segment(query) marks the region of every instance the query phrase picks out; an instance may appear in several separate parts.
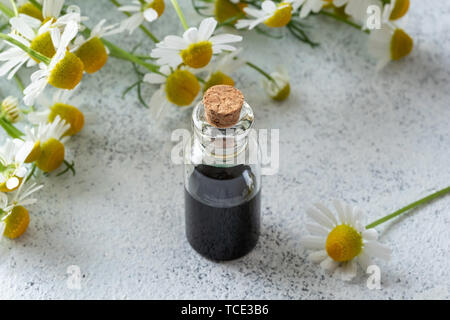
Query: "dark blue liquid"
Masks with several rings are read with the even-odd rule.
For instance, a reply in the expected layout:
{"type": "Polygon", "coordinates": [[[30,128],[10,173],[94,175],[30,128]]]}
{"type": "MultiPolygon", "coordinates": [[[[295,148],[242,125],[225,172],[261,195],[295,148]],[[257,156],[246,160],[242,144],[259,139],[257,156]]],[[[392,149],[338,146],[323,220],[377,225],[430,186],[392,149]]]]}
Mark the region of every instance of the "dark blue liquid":
{"type": "Polygon", "coordinates": [[[229,168],[223,168],[204,165],[199,165],[194,170],[188,182],[188,188],[185,192],[186,233],[189,243],[198,253],[212,260],[231,260],[244,256],[254,248],[258,240],[260,228],[260,191],[255,192],[255,184],[250,183],[256,179],[248,166],[240,165],[229,168]]]}

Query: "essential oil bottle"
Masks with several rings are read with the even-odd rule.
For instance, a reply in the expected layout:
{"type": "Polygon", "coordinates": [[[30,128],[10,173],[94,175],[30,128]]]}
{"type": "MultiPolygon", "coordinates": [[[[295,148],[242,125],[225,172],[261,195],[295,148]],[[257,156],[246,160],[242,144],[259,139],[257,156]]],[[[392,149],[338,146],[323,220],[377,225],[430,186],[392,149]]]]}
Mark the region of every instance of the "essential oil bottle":
{"type": "Polygon", "coordinates": [[[261,188],[260,157],[258,144],[251,131],[254,121],[253,112],[240,91],[231,86],[219,85],[210,88],[205,94],[203,100],[194,108],[192,118],[193,134],[185,149],[185,204],[186,236],[191,246],[204,257],[218,261],[237,259],[249,253],[256,245],[260,230],[261,188]]]}

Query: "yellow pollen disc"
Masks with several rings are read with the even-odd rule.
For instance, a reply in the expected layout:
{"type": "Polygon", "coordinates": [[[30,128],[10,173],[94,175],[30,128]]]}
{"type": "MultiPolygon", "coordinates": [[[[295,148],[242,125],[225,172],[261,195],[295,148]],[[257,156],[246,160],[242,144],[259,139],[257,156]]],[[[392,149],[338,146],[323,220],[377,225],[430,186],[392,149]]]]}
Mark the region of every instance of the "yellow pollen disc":
{"type": "Polygon", "coordinates": [[[155,10],[158,14],[158,16],[161,16],[163,13],[165,9],[165,5],[164,0],[154,0],[154,1],[148,4],[146,8],[151,8],[155,10]]]}
{"type": "Polygon", "coordinates": [[[75,88],[81,80],[83,75],[84,67],[83,62],[74,54],[70,52],[66,52],[65,57],[55,65],[49,76],[48,83],[57,88],[71,90],[75,88]]]}
{"type": "Polygon", "coordinates": [[[329,234],[326,243],[326,250],[328,255],[335,261],[339,262],[343,262],[351,260],[357,256],[361,252],[363,243],[361,234],[352,227],[348,225],[343,224],[335,227],[329,234]]]}
{"type": "MultiPolygon", "coordinates": [[[[214,13],[216,20],[220,23],[226,22],[227,21],[244,15],[243,13],[243,9],[248,5],[244,4],[235,4],[231,2],[228,0],[216,0],[214,9],[214,13]]],[[[237,19],[235,19],[232,23],[236,23],[237,19]]]]}
{"type": "Polygon", "coordinates": [[[84,116],[82,112],[77,108],[73,106],[61,103],[55,103],[52,107],[48,118],[49,122],[53,122],[57,116],[69,123],[71,127],[64,135],[72,136],[81,131],[84,125],[84,116]]]}
{"type": "Polygon", "coordinates": [[[8,189],[6,185],[6,180],[5,182],[0,184],[0,192],[2,192],[6,193],[14,191],[18,189],[23,179],[24,178],[19,177],[15,177],[19,180],[19,184],[16,187],[12,189],[8,189]]]}
{"type": "Polygon", "coordinates": [[[43,20],[43,16],[41,10],[31,3],[29,1],[18,8],[18,13],[27,15],[42,21],[43,20]]]}
{"type": "Polygon", "coordinates": [[[273,100],[278,101],[283,101],[289,97],[290,93],[290,84],[286,84],[276,95],[271,97],[273,100]]]}
{"type": "Polygon", "coordinates": [[[40,157],[41,153],[40,141],[36,141],[33,147],[33,148],[25,160],[25,163],[31,163],[35,161],[40,157]]]}
{"type": "Polygon", "coordinates": [[[45,142],[41,144],[41,152],[40,156],[36,162],[36,166],[40,169],[45,172],[50,172],[55,170],[63,163],[65,156],[65,147],[61,142],[54,138],[50,138],[45,142]]]}
{"type": "Polygon", "coordinates": [[[396,29],[392,37],[391,42],[390,51],[391,49],[391,59],[394,60],[398,60],[408,55],[409,55],[413,48],[413,39],[406,33],[401,29],[396,29]]]}
{"type": "Polygon", "coordinates": [[[408,0],[396,0],[395,3],[394,7],[389,18],[391,20],[396,20],[402,17],[408,12],[410,4],[410,1],[408,0]]]}
{"type": "MultiPolygon", "coordinates": [[[[54,56],[56,52],[49,31],[38,36],[34,39],[33,39],[31,43],[30,48],[50,58],[54,56]]],[[[37,60],[32,58],[38,62],[37,60]]]]}
{"type": "Polygon", "coordinates": [[[193,68],[201,68],[206,66],[210,61],[213,55],[212,43],[209,41],[202,41],[195,43],[191,44],[185,49],[180,52],[180,54],[185,64],[193,68]]]}
{"type": "Polygon", "coordinates": [[[200,90],[200,85],[196,77],[190,72],[186,70],[176,70],[167,78],[166,83],[165,92],[166,90],[167,99],[174,104],[180,106],[186,106],[191,104],[194,100],[198,94],[200,90]]]}
{"type": "Polygon", "coordinates": [[[272,28],[277,28],[286,26],[291,20],[292,16],[292,7],[290,3],[282,3],[277,6],[279,7],[271,17],[266,20],[265,20],[264,24],[272,28]]]}
{"type": "Polygon", "coordinates": [[[14,239],[20,237],[26,230],[29,224],[30,219],[28,210],[22,206],[15,206],[10,214],[4,219],[5,225],[4,235],[10,239],[14,239]]]}
{"type": "Polygon", "coordinates": [[[75,53],[81,60],[83,62],[85,71],[90,74],[94,73],[100,70],[107,62],[108,56],[106,49],[101,40],[97,36],[88,41],[83,44],[75,53]]]}
{"type": "Polygon", "coordinates": [[[217,85],[225,85],[234,86],[234,80],[229,76],[225,74],[220,71],[216,71],[218,72],[213,73],[210,77],[205,84],[203,88],[203,92],[205,92],[211,87],[217,85]]]}

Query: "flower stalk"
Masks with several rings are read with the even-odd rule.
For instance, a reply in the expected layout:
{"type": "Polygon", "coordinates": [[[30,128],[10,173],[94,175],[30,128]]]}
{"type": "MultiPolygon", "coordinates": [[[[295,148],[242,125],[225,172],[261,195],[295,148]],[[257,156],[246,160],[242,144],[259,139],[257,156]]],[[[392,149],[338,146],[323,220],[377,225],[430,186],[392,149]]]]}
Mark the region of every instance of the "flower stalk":
{"type": "Polygon", "coordinates": [[[426,204],[432,201],[433,200],[450,193],[450,186],[446,188],[445,188],[425,197],[406,206],[388,215],[369,224],[364,228],[368,229],[373,228],[400,215],[405,212],[410,210],[418,206],[426,204]]]}
{"type": "Polygon", "coordinates": [[[184,16],[180,7],[177,1],[178,0],[171,0],[171,2],[182,24],[184,29],[187,30],[189,29],[189,27],[184,16]]]}
{"type": "Polygon", "coordinates": [[[323,10],[322,10],[318,13],[329,17],[330,17],[336,20],[344,23],[352,27],[364,32],[368,34],[370,34],[370,30],[363,30],[361,26],[356,23],[352,22],[345,18],[331,12],[323,10]]]}

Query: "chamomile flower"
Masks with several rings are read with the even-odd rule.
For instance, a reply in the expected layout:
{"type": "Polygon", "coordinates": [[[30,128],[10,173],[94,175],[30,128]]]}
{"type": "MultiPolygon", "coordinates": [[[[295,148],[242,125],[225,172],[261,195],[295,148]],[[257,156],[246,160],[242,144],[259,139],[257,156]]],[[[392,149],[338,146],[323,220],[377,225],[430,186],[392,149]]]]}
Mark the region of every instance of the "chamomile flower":
{"type": "Polygon", "coordinates": [[[106,64],[108,57],[108,52],[101,39],[102,37],[119,33],[122,30],[116,25],[104,26],[107,20],[103,19],[93,28],[88,39],[85,39],[81,34],[74,40],[74,45],[71,49],[81,60],[83,62],[85,71],[90,74],[97,72],[106,64]]]}
{"type": "Polygon", "coordinates": [[[46,124],[41,124],[37,129],[37,131],[29,132],[29,136],[34,140],[39,142],[39,155],[35,161],[37,167],[45,172],[50,172],[56,170],[64,162],[65,156],[65,144],[69,138],[64,134],[70,129],[70,125],[60,118],[60,116],[57,116],[53,122],[46,124]]]}
{"type": "Polygon", "coordinates": [[[26,105],[32,105],[37,97],[42,93],[48,84],[57,88],[70,90],[75,88],[82,79],[84,68],[83,62],[73,53],[67,50],[68,44],[76,37],[78,30],[77,22],[70,21],[65,28],[62,36],[58,28],[51,29],[51,36],[53,44],[57,49],[55,54],[48,65],[40,62],[40,69],[31,75],[31,82],[29,86],[24,89],[24,101],[26,105]]]}
{"type": "Polygon", "coordinates": [[[200,85],[195,75],[190,71],[186,69],[181,69],[172,70],[168,65],[161,67],[159,71],[162,74],[150,73],[145,75],[144,81],[152,84],[161,86],[153,95],[150,102],[150,111],[152,119],[157,121],[162,115],[165,110],[172,104],[179,106],[187,106],[192,104],[197,97],[200,91],[200,85]]]}
{"type": "Polygon", "coordinates": [[[124,12],[129,13],[130,17],[125,20],[121,23],[121,27],[123,30],[127,30],[131,33],[137,28],[145,21],[152,22],[159,18],[163,13],[165,9],[165,5],[164,0],[146,0],[142,1],[132,1],[132,4],[119,7],[118,10],[124,12]]]}
{"type": "MultiPolygon", "coordinates": [[[[48,22],[41,26],[41,22],[38,20],[24,15],[24,16],[10,18],[11,30],[10,36],[27,46],[50,58],[55,54],[55,50],[51,38],[49,30],[52,22],[48,22]]],[[[8,75],[8,79],[11,79],[22,66],[25,65],[29,67],[36,65],[36,61],[27,53],[18,47],[7,42],[6,43],[12,47],[0,53],[0,61],[5,61],[0,68],[0,76],[8,75]]]]}
{"type": "Polygon", "coordinates": [[[391,250],[377,241],[378,235],[375,229],[365,229],[361,222],[361,211],[336,201],[334,204],[337,212],[337,216],[330,210],[322,204],[316,204],[314,209],[307,210],[308,215],[315,223],[307,223],[306,226],[310,234],[302,239],[303,245],[308,249],[315,250],[309,256],[310,260],[316,263],[320,263],[321,267],[331,272],[345,280],[350,280],[356,276],[357,270],[357,261],[364,270],[371,264],[371,258],[374,257],[390,260],[391,250]]]}
{"type": "Polygon", "coordinates": [[[410,54],[413,48],[413,39],[402,29],[396,27],[388,23],[383,23],[380,29],[372,30],[369,36],[369,43],[368,41],[369,53],[372,55],[378,60],[377,65],[377,70],[381,69],[392,60],[398,60],[410,54]]]}
{"type": "Polygon", "coordinates": [[[303,4],[304,0],[287,0],[280,3],[276,3],[269,0],[265,0],[261,5],[261,9],[250,8],[248,7],[244,8],[245,13],[253,19],[242,19],[237,22],[236,27],[239,29],[245,28],[252,29],[261,23],[264,23],[266,26],[274,28],[283,27],[287,25],[291,20],[293,12],[296,12],[302,4],[303,4]]]}
{"type": "Polygon", "coordinates": [[[274,81],[267,79],[263,79],[263,84],[264,88],[267,93],[273,100],[280,101],[287,99],[290,93],[290,87],[289,76],[287,71],[285,67],[280,65],[277,68],[276,72],[270,74],[273,80],[274,81]]]}
{"type": "Polygon", "coordinates": [[[224,51],[233,51],[237,49],[228,43],[238,42],[242,40],[241,36],[226,34],[213,35],[218,22],[213,18],[206,18],[200,24],[199,28],[190,28],[184,32],[183,37],[171,35],[164,38],[164,40],[157,44],[157,48],[152,49],[151,56],[158,59],[157,62],[160,65],[168,65],[175,68],[182,63],[192,68],[202,68],[209,64],[212,58],[213,54],[218,54],[224,51]]]}
{"type": "Polygon", "coordinates": [[[70,125],[70,129],[65,132],[65,135],[72,136],[81,131],[84,125],[85,119],[83,113],[76,107],[69,103],[73,95],[76,91],[76,89],[72,90],[57,90],[53,96],[52,101],[48,101],[45,97],[41,96],[37,103],[45,108],[45,110],[32,112],[28,116],[29,121],[33,124],[49,123],[54,121],[58,116],[68,124],[70,125]]]}
{"type": "Polygon", "coordinates": [[[8,96],[1,103],[1,116],[6,118],[6,119],[12,123],[13,123],[17,122],[20,118],[21,114],[21,112],[19,108],[19,102],[17,98],[16,97],[8,96]]]}
{"type": "Polygon", "coordinates": [[[27,173],[27,169],[24,164],[26,159],[32,148],[32,144],[25,144],[21,141],[17,139],[14,140],[8,139],[0,150],[0,192],[10,192],[16,190],[27,173]]]}
{"type": "Polygon", "coordinates": [[[4,194],[0,194],[0,208],[4,215],[1,219],[0,224],[0,236],[2,235],[8,238],[13,239],[20,237],[26,230],[29,224],[30,219],[28,210],[25,208],[37,202],[38,199],[30,198],[31,195],[41,189],[44,186],[33,183],[28,183],[24,180],[19,187],[14,193],[11,200],[4,194]]]}
{"type": "Polygon", "coordinates": [[[242,49],[239,49],[233,52],[226,52],[221,54],[221,55],[215,63],[209,65],[206,69],[208,73],[206,77],[206,82],[203,87],[204,92],[211,87],[215,85],[227,85],[234,86],[234,81],[230,75],[244,65],[245,65],[246,61],[238,56],[242,51],[242,49]]]}

